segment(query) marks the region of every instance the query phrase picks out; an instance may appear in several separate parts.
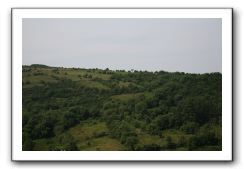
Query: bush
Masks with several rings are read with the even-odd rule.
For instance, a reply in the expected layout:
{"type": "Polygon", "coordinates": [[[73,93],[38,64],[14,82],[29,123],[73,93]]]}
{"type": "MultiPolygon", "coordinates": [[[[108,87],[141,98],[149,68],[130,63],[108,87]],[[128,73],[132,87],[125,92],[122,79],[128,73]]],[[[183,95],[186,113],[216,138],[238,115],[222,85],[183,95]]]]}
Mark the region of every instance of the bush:
{"type": "Polygon", "coordinates": [[[172,150],[176,149],[176,144],[173,142],[171,137],[169,136],[167,136],[166,141],[166,149],[172,150]]]}
{"type": "Polygon", "coordinates": [[[199,126],[199,124],[195,122],[188,122],[184,124],[180,127],[181,132],[182,131],[183,131],[188,134],[193,134],[198,130],[199,126]]]}
{"type": "Polygon", "coordinates": [[[137,151],[160,151],[161,150],[161,146],[156,144],[148,144],[146,145],[145,145],[141,147],[138,148],[137,151]]]}
{"type": "Polygon", "coordinates": [[[78,151],[78,148],[74,139],[72,135],[68,134],[62,134],[62,135],[58,137],[56,142],[50,145],[49,146],[49,150],[52,151],[78,151]]]}

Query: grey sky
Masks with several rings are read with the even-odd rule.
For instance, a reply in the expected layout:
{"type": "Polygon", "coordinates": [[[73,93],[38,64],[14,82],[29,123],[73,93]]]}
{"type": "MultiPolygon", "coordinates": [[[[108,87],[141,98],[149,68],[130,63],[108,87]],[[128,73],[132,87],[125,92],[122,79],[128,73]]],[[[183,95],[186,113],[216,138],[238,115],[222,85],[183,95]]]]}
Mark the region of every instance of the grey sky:
{"type": "Polygon", "coordinates": [[[44,64],[54,66],[92,68],[97,68],[124,69],[128,70],[132,69],[154,71],[158,70],[188,72],[192,73],[221,72],[222,66],[222,24],[221,19],[216,18],[206,19],[138,19],[59,19],[35,19],[27,18],[23,20],[23,65],[38,64],[44,64]]]}

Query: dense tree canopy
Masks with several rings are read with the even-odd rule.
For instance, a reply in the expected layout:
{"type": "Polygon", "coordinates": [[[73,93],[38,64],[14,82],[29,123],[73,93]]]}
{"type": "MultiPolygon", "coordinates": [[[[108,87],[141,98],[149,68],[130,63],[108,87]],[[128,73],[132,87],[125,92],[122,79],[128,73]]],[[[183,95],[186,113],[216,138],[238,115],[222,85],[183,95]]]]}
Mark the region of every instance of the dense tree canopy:
{"type": "Polygon", "coordinates": [[[23,66],[23,114],[22,118],[23,132],[23,150],[56,150],[65,151],[88,150],[136,150],[140,151],[177,150],[221,150],[222,144],[221,124],[222,114],[222,75],[219,73],[193,74],[177,72],[173,73],[162,71],[157,72],[137,71],[111,70],[67,68],[59,68],[36,64],[31,66],[23,66]],[[106,145],[106,142],[110,143],[110,147],[106,145]]]}

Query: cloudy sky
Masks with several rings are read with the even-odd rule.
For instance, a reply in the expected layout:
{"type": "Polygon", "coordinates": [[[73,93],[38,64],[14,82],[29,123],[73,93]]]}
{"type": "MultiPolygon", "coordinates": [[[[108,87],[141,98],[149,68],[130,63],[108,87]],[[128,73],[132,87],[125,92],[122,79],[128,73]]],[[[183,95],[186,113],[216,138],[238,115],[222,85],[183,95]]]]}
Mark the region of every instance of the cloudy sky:
{"type": "Polygon", "coordinates": [[[95,68],[123,69],[128,70],[132,69],[153,71],[162,70],[173,72],[177,71],[193,73],[218,72],[222,72],[222,34],[222,24],[221,19],[214,18],[208,19],[155,19],[140,19],[136,18],[128,19],[39,19],[27,18],[23,20],[23,65],[38,64],[44,64],[52,66],[95,68]]]}

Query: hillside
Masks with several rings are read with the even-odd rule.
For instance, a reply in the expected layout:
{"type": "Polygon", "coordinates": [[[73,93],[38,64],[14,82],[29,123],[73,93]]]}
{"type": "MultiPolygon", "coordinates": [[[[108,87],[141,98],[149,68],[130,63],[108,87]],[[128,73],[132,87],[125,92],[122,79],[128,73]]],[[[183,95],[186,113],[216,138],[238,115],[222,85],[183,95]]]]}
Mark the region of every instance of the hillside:
{"type": "Polygon", "coordinates": [[[53,150],[68,151],[91,150],[105,150],[109,151],[122,150],[135,150],[139,151],[146,150],[169,150],[186,151],[190,150],[203,151],[222,150],[222,119],[222,75],[218,73],[205,74],[171,73],[163,71],[156,72],[136,71],[87,69],[52,67],[35,64],[36,65],[22,67],[23,116],[22,120],[23,130],[23,150],[46,151],[53,150]]]}

